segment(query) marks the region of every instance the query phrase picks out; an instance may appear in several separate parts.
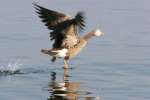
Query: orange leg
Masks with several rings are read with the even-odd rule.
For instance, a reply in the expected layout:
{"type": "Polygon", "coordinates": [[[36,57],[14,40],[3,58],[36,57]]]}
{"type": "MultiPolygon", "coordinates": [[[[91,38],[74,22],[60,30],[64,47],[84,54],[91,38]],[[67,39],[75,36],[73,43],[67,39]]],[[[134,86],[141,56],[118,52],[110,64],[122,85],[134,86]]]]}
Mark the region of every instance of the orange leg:
{"type": "Polygon", "coordinates": [[[68,60],[64,59],[64,69],[68,69],[69,67],[68,60]]]}

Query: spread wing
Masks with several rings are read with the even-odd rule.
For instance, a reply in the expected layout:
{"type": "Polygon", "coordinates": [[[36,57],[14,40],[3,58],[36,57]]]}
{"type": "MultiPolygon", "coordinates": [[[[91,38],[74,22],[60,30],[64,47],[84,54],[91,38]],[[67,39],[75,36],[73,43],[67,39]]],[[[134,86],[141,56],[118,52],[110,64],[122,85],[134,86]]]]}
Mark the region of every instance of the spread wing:
{"type": "Polygon", "coordinates": [[[54,40],[53,48],[61,48],[63,47],[68,48],[72,47],[77,44],[79,40],[78,31],[83,30],[84,26],[85,28],[84,13],[82,12],[78,12],[76,16],[74,18],[70,18],[70,17],[62,13],[51,10],[48,9],[40,6],[36,4],[34,4],[35,9],[39,16],[48,28],[49,29],[51,30],[50,35],[51,40],[54,40]]]}
{"type": "Polygon", "coordinates": [[[43,7],[36,4],[34,4],[34,9],[35,7],[36,11],[39,15],[39,16],[42,20],[41,21],[45,23],[45,24],[48,28],[48,29],[52,30],[56,28],[55,27],[57,24],[69,19],[70,19],[70,17],[62,13],[61,13],[51,10],[48,9],[43,7]]]}

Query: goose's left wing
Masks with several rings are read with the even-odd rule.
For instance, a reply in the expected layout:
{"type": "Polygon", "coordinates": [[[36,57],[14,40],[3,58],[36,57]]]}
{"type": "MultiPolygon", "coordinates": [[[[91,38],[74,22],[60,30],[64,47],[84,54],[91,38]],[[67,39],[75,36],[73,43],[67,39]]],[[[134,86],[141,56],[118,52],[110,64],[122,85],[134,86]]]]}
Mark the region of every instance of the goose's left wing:
{"type": "Polygon", "coordinates": [[[53,48],[60,48],[65,47],[63,48],[68,48],[72,47],[77,44],[79,39],[78,32],[78,31],[83,29],[85,27],[84,14],[83,12],[78,12],[74,18],[72,18],[62,13],[51,10],[48,9],[43,7],[36,4],[34,4],[34,8],[35,6],[36,11],[39,15],[39,16],[45,24],[50,30],[53,30],[50,32],[50,36],[51,40],[54,40],[53,48]]]}
{"type": "Polygon", "coordinates": [[[33,3],[35,10],[36,8],[36,11],[41,19],[43,20],[41,21],[45,23],[45,25],[49,28],[47,29],[54,30],[58,24],[69,19],[70,19],[70,17],[62,13],[51,10],[38,5],[34,3],[34,5],[33,3]]]}

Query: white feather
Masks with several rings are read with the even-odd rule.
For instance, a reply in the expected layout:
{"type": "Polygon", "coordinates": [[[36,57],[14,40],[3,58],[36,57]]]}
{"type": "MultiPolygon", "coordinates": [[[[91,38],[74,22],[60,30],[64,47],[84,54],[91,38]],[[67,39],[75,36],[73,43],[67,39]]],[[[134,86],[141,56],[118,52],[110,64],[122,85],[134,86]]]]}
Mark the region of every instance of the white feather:
{"type": "Polygon", "coordinates": [[[95,34],[94,32],[95,36],[99,36],[104,35],[103,31],[102,33],[101,30],[97,29],[96,31],[95,29],[95,34]]]}
{"type": "Polygon", "coordinates": [[[53,52],[57,54],[53,56],[60,58],[61,58],[65,57],[67,52],[68,52],[68,49],[64,48],[60,50],[54,50],[50,51],[53,52]]]}

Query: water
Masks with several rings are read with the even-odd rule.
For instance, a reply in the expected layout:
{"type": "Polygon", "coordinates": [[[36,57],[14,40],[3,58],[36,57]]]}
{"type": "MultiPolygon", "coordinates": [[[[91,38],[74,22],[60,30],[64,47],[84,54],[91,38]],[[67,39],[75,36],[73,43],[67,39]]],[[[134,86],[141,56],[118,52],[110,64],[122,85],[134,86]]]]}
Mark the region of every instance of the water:
{"type": "Polygon", "coordinates": [[[55,98],[57,100],[68,99],[73,100],[75,99],[82,100],[150,100],[150,66],[150,18],[150,8],[148,0],[83,0],[62,1],[58,0],[34,0],[36,1],[28,0],[24,1],[20,0],[5,0],[0,3],[0,68],[0,100],[50,100],[55,98]],[[51,63],[49,57],[40,53],[40,48],[47,48],[51,47],[48,37],[48,31],[44,25],[40,21],[32,6],[33,1],[46,7],[66,12],[72,15],[78,11],[83,9],[86,13],[87,21],[87,27],[85,33],[95,28],[100,27],[105,34],[104,37],[92,39],[84,50],[75,58],[71,60],[70,64],[73,69],[63,70],[62,60],[59,60],[55,63],[51,63]]]}

